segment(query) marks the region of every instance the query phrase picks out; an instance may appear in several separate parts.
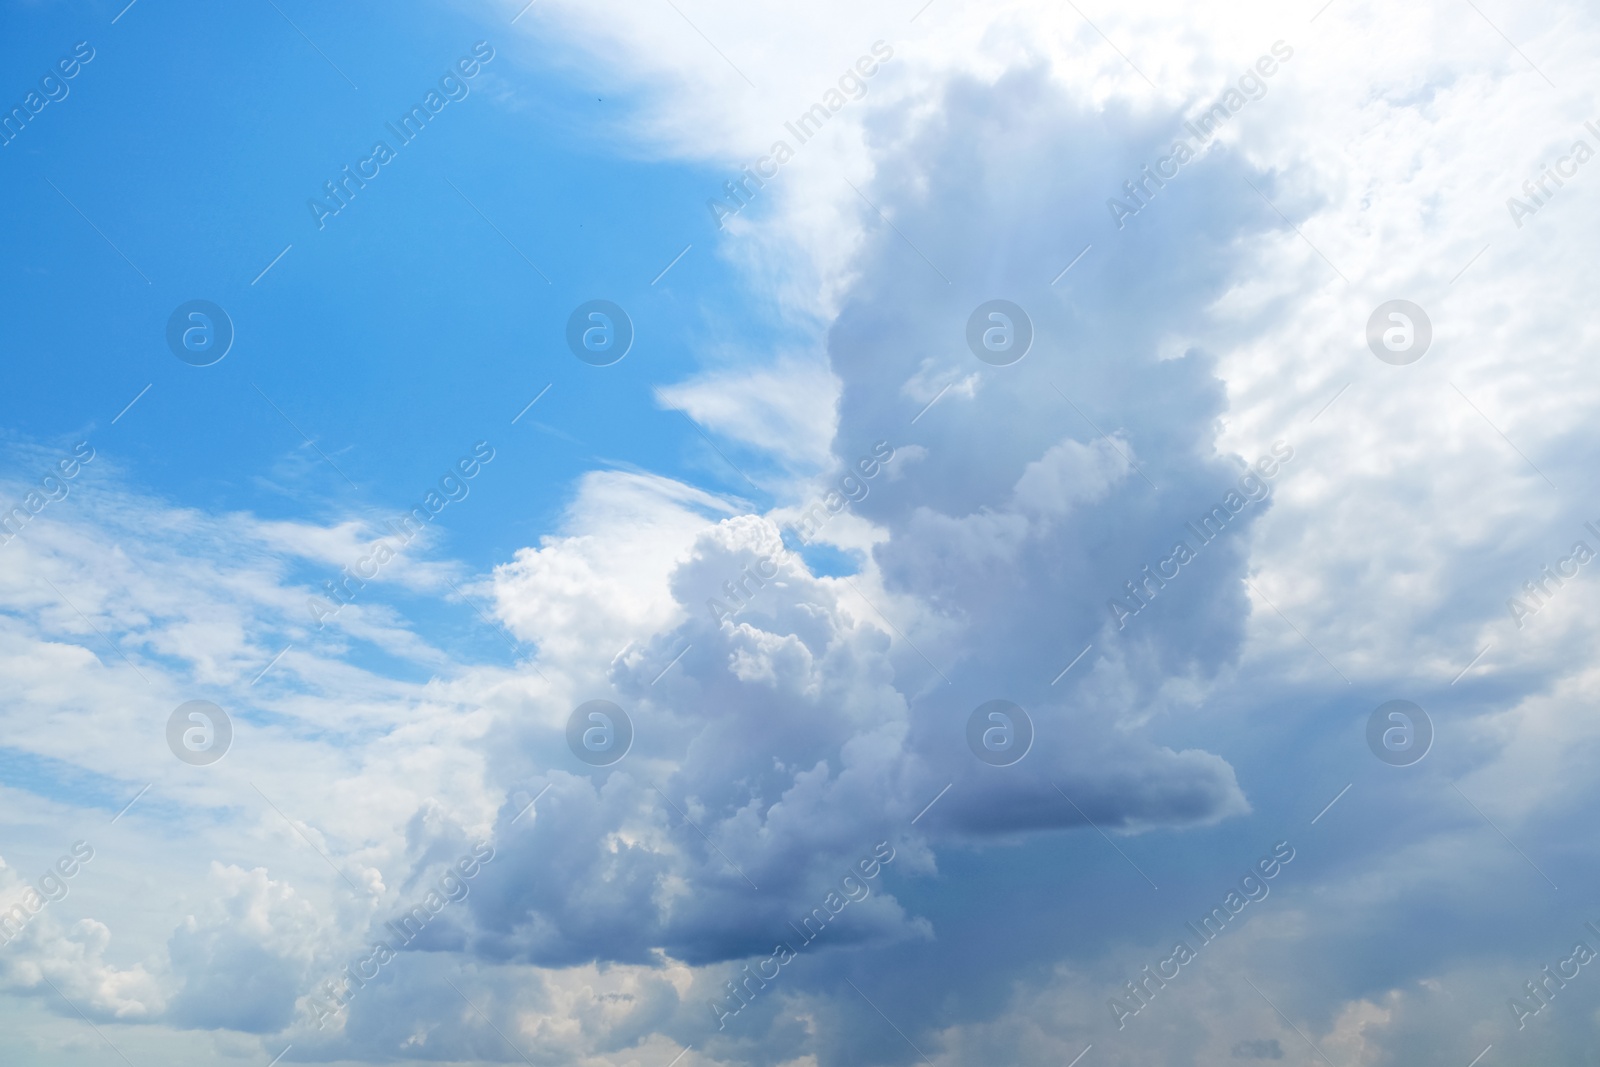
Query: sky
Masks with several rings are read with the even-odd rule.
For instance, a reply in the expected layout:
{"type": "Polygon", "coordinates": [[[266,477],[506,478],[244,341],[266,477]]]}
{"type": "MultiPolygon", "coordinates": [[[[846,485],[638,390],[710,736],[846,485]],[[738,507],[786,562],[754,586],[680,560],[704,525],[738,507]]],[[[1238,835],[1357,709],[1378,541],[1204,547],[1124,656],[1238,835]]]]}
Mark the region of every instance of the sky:
{"type": "Polygon", "coordinates": [[[750,5],[721,0],[429,0],[400,8],[256,0],[221,8],[147,0],[0,0],[0,1063],[30,1067],[432,1063],[660,1067],[1396,1065],[1600,1064],[1600,852],[1591,844],[1600,740],[1600,513],[1590,281],[1600,224],[1596,14],[1586,5],[1066,2],[750,5]]]}

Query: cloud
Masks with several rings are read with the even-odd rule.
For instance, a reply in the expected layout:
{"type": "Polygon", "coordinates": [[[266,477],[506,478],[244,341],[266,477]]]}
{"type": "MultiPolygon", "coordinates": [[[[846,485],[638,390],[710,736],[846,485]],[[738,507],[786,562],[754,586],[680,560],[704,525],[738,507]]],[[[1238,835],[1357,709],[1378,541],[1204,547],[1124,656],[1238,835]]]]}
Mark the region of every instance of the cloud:
{"type": "Polygon", "coordinates": [[[733,506],[714,496],[658,476],[615,471],[589,473],[582,479],[562,535],[546,537],[540,547],[519,550],[514,560],[496,568],[494,593],[498,613],[515,635],[540,646],[542,654],[556,661],[582,661],[603,666],[628,641],[668,622],[679,611],[667,594],[666,579],[672,563],[712,515],[729,513],[733,506]]]}
{"type": "Polygon", "coordinates": [[[297,998],[316,975],[312,967],[314,948],[328,933],[311,902],[298,898],[290,886],[270,880],[264,868],[248,871],[213,863],[210,877],[219,884],[204,922],[191,914],[173,933],[167,948],[174,974],[181,985],[170,1006],[170,1023],[183,1028],[238,1030],[249,1033],[274,1033],[290,1024],[297,998]]]}
{"type": "Polygon", "coordinates": [[[52,849],[57,826],[150,790],[115,826],[117,848],[0,956],[0,977],[38,1009],[177,1042],[209,1029],[272,1037],[315,1059],[505,1060],[507,1036],[543,1062],[601,1057],[667,1063],[687,1044],[712,1063],[1002,1062],[1187,1063],[1329,1057],[1347,1063],[1467,1062],[1490,1042],[1530,1059],[1580,1055],[1589,1021],[1579,985],[1521,1032],[1503,1003],[1585,934],[1569,887],[1591,880],[1593,575],[1562,583],[1522,628],[1504,604],[1587,531],[1592,329],[1582,314],[1595,218],[1577,185],[1517,229],[1502,202],[1582,129],[1586,101],[1523,67],[1523,53],[1568,86],[1597,36],[1585,12],[1502,13],[1519,53],[1473,15],[1351,2],[1294,25],[1295,58],[1219,139],[1119,230],[1105,203],[1267,45],[1279,13],[1255,6],[1207,20],[1160,6],[1065,17],[1053,5],[930,6],[913,23],[853,5],[825,5],[806,17],[723,3],[631,13],[609,4],[540,4],[518,25],[590,77],[639,92],[623,152],[736,169],[873,39],[894,37],[896,60],[719,241],[718,253],[750,265],[752,295],[809,338],[769,356],[718,353],[656,395],[781,473],[769,511],[642,469],[585,472],[557,528],[478,575],[425,542],[319,631],[305,602],[377,535],[367,515],[279,519],[182,507],[135,492],[110,462],[0,551],[0,679],[7,694],[7,798],[18,849],[52,849]],[[1291,832],[1305,857],[1267,901],[1121,1031],[1105,1007],[1268,842],[1291,832]],[[323,1031],[308,1021],[307,1001],[473,841],[498,850],[468,894],[323,1031]],[[880,841],[896,858],[725,1030],[707,1006],[788,938],[880,841]],[[824,536],[852,554],[848,576],[820,574],[781,526],[879,440],[897,457],[824,536]],[[160,730],[173,706],[206,693],[235,713],[237,747],[211,776],[171,761],[160,730]],[[1377,765],[1361,736],[1371,706],[1405,692],[1433,710],[1438,746],[1416,769],[1377,765]],[[1378,364],[1365,349],[1364,322],[1378,301],[1406,293],[1435,315],[1435,350],[1409,369],[1378,364]],[[1294,458],[1164,585],[1143,576],[1281,440],[1294,458]],[[611,769],[579,763],[564,739],[571,709],[598,696],[625,706],[635,747],[611,769]],[[966,749],[967,716],[997,697],[1025,707],[1037,734],[1022,762],[996,769],[966,749]],[[1035,342],[1021,362],[996,368],[966,350],[967,316],[996,296],[1026,308],[1035,342]],[[447,577],[526,647],[488,659],[439,635],[447,577]],[[1128,619],[1107,610],[1132,584],[1149,602],[1128,619]]]}
{"type": "Polygon", "coordinates": [[[833,408],[837,394],[837,381],[827,368],[814,361],[792,358],[753,370],[744,367],[715,370],[683,384],[658,388],[657,396],[664,406],[682,409],[695,420],[727,438],[749,445],[792,467],[813,468],[829,464],[833,408]]]}

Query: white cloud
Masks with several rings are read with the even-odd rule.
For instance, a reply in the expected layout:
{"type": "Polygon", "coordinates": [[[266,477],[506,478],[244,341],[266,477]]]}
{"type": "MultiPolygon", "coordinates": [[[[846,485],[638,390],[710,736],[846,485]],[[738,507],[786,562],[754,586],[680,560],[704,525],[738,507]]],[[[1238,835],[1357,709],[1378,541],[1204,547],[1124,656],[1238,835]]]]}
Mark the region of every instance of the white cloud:
{"type": "Polygon", "coordinates": [[[69,810],[67,780],[108,813],[148,779],[152,792],[114,829],[129,842],[5,952],[5,982],[44,1001],[46,976],[94,1019],[285,1034],[318,1057],[504,1059],[507,1050],[441,979],[446,975],[540,1058],[666,1061],[685,1043],[713,1062],[831,1062],[910,1055],[839,977],[857,979],[937,1062],[1068,1062],[1093,1041],[1097,1064],[1312,1058],[1303,1038],[1236,975],[1247,975],[1339,1063],[1428,1062],[1442,1034],[1460,1064],[1493,1040],[1538,1055],[1580,1038],[1579,996],[1557,1003],[1543,1037],[1510,1038],[1503,1004],[1577,929],[1540,877],[1580,886],[1595,866],[1580,844],[1591,800],[1594,577],[1585,571],[1519,630],[1503,603],[1584,532],[1593,331],[1583,314],[1595,221],[1583,171],[1519,230],[1503,205],[1593,118],[1576,87],[1597,28],[1584,10],[1395,9],[1342,0],[1322,11],[1085,8],[935,3],[919,14],[832,3],[797,14],[709,0],[682,8],[544,2],[527,15],[528,55],[568,54],[573,73],[637,93],[622,151],[739,169],[880,37],[896,56],[717,240],[779,315],[829,357],[708,353],[703,371],[656,394],[791,477],[771,514],[649,472],[589,471],[557,529],[469,586],[534,653],[509,668],[459,662],[389,601],[382,586],[438,596],[467,570],[419,545],[320,631],[305,606],[323,577],[364,553],[379,529],[366,517],[274,521],[174,507],[116,489],[77,490],[0,551],[0,659],[18,833],[69,810]],[[1352,786],[1287,884],[1126,1033],[1108,1032],[1105,1002],[1197,900],[1186,883],[1256,829],[1308,818],[1346,781],[1352,786]],[[307,1026],[303,999],[430,870],[479,837],[500,849],[432,953],[407,953],[333,1034],[307,1026]],[[783,546],[775,523],[877,439],[898,458],[826,536],[857,553],[859,573],[827,579],[790,559],[724,624],[706,604],[783,546]],[[872,895],[725,1036],[704,1004],[879,839],[901,852],[872,895]],[[1104,202],[1280,36],[1295,54],[1219,140],[1119,231],[1104,202]],[[1296,448],[1268,504],[1253,505],[1122,628],[1105,608],[1279,438],[1296,448]],[[1369,760],[1359,734],[1366,710],[1393,691],[1429,703],[1438,749],[1408,777],[1369,760]],[[203,692],[237,713],[227,775],[192,773],[167,755],[160,727],[174,705],[203,692]],[[571,759],[562,731],[572,706],[600,694],[627,706],[638,732],[627,761],[600,772],[571,759]],[[1026,761],[1000,774],[965,751],[966,714],[1002,695],[1029,708],[1039,735],[1026,761]],[[978,365],[962,347],[970,308],[1000,294],[1025,304],[1038,334],[1015,367],[978,365]],[[1372,307],[1398,295],[1421,302],[1435,323],[1433,350],[1410,368],[1377,363],[1362,337],[1372,307]],[[432,677],[395,677],[370,662],[374,649],[432,677]],[[159,866],[189,890],[141,881],[159,866]]]}

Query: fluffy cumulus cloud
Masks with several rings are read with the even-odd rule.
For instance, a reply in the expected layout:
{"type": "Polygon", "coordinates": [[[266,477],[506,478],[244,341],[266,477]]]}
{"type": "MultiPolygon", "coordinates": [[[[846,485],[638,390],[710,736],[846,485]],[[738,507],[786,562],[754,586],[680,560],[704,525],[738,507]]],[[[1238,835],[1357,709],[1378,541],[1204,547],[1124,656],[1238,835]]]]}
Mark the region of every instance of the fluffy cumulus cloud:
{"type": "MultiPolygon", "coordinates": [[[[707,354],[697,370],[652,395],[766,465],[750,499],[641,468],[588,469],[547,532],[475,569],[424,538],[325,622],[306,604],[385,533],[356,514],[265,518],[173,505],[113,463],[0,549],[0,668],[6,722],[0,976],[20,1063],[81,1054],[66,1024],[87,1018],[138,1059],[322,1062],[845,1064],[1324,1062],[1381,1065],[1592,1058],[1600,921],[1583,888],[1599,867],[1583,833],[1594,786],[1594,617],[1590,330],[1578,309],[1596,226],[1586,171],[1543,179],[1587,132],[1581,81],[1600,28],[1583,8],[1395,10],[1353,0],[1302,10],[934,4],[893,13],[834,3],[796,15],[722,2],[653,9],[549,1],[518,18],[500,74],[508,100],[541,57],[566,57],[565,77],[634,99],[612,130],[637,158],[735,176],[818,99],[831,117],[707,242],[804,345],[707,354]],[[236,709],[227,774],[195,774],[167,752],[166,716],[197,692],[236,709]],[[1368,751],[1368,713],[1400,697],[1431,714],[1433,751],[1400,768],[1368,751]],[[1421,362],[1391,366],[1368,350],[1367,318],[1396,297],[1425,308],[1433,340],[1421,362]],[[573,709],[599,699],[623,709],[621,759],[581,760],[573,709]],[[428,604],[470,608],[488,646],[427,623],[428,604]],[[835,108],[826,97],[879,40],[892,52],[835,108]],[[1029,342],[1014,360],[968,343],[998,323],[1029,342]],[[991,728],[1027,740],[1008,766],[983,744],[991,728]]],[[[30,471],[54,451],[13,444],[7,470],[30,471]]]]}

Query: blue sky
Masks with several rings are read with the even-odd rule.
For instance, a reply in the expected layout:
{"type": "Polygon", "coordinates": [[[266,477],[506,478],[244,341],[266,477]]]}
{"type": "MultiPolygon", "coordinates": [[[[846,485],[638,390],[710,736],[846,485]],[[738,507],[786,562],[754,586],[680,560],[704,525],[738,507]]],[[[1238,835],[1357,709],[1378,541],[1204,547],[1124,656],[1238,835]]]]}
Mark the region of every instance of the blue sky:
{"type": "Polygon", "coordinates": [[[626,95],[609,100],[549,71],[515,69],[500,55],[466,84],[475,92],[453,104],[320,231],[306,202],[379,139],[457,60],[507,27],[441,10],[373,25],[370,11],[293,26],[268,4],[251,14],[132,9],[112,26],[66,4],[14,10],[8,68],[48,70],[42,42],[90,40],[96,58],[11,146],[11,263],[14,341],[36,373],[12,379],[6,425],[30,437],[73,431],[98,433],[148,383],[136,416],[144,426],[116,450],[154,491],[220,509],[241,508],[269,516],[306,515],[307,492],[332,509],[397,507],[478,439],[504,447],[496,478],[481,482],[477,522],[452,526],[452,551],[487,566],[552,522],[576,473],[598,462],[633,463],[743,486],[687,424],[652,401],[651,387],[682,375],[706,344],[769,344],[784,335],[715,256],[715,235],[698,197],[715,173],[633,159],[608,135],[628,106],[626,95]],[[571,359],[561,340],[568,311],[593,295],[620,301],[635,319],[639,339],[627,360],[601,373],[571,359]],[[207,369],[173,361],[161,334],[171,309],[193,297],[219,302],[233,319],[238,338],[226,361],[207,369]],[[251,386],[274,400],[357,485],[324,466],[273,488],[273,465],[303,439],[251,386]],[[321,57],[294,26],[316,41],[349,42],[344,61],[321,57]],[[68,406],[58,398],[63,376],[84,380],[68,406]],[[510,420],[548,384],[552,391],[514,428],[510,420]],[[697,244],[657,285],[650,282],[687,245],[697,244]],[[139,118],[124,109],[130,98],[152,102],[139,118]],[[64,318],[96,326],[63,335],[64,318]],[[251,282],[286,246],[290,249],[264,277],[251,282]]]}
{"type": "Polygon", "coordinates": [[[0,114],[23,107],[0,151],[0,314],[7,351],[0,429],[0,1062],[34,1065],[373,1063],[655,1065],[1318,1063],[1339,1067],[1593,1062],[1600,984],[1579,945],[1600,949],[1592,838],[1596,608],[1591,300],[1593,101],[1583,88],[1600,29],[1582,7],[1307,5],[808,5],[473,1],[333,10],[276,0],[217,8],[35,1],[0,5],[0,114]],[[596,299],[622,307],[635,335],[625,359],[597,367],[567,347],[569,317],[596,299]],[[220,306],[235,335],[224,358],[200,367],[168,347],[169,318],[195,300],[220,306]],[[333,215],[307,205],[384,140],[394,152],[333,215]],[[1027,317],[1028,353],[973,347],[997,306],[1027,317]],[[765,183],[729,218],[709,206],[751,167],[765,183]],[[389,128],[419,104],[433,115],[406,144],[389,128]],[[1383,718],[1398,699],[1428,720],[1383,718]]]}

